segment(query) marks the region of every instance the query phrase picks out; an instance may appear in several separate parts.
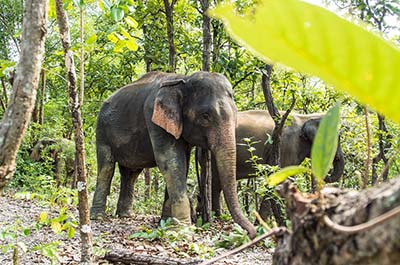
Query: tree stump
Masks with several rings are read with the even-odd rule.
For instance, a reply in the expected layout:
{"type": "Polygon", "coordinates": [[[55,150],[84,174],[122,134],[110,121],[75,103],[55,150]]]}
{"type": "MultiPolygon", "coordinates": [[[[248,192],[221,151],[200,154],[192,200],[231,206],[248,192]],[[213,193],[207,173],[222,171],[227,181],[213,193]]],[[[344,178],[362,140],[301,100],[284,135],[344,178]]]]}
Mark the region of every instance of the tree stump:
{"type": "Polygon", "coordinates": [[[281,265],[286,264],[314,264],[318,265],[325,264],[378,264],[382,265],[389,264],[399,264],[400,256],[400,218],[399,214],[379,224],[356,233],[336,231],[324,221],[325,216],[329,217],[334,223],[347,226],[352,226],[365,223],[383,214],[400,205],[400,177],[380,186],[361,191],[342,190],[335,188],[324,188],[319,195],[304,195],[297,190],[292,183],[286,182],[281,185],[280,193],[285,197],[288,216],[292,223],[292,232],[277,237],[277,245],[273,259],[273,264],[281,265]]]}

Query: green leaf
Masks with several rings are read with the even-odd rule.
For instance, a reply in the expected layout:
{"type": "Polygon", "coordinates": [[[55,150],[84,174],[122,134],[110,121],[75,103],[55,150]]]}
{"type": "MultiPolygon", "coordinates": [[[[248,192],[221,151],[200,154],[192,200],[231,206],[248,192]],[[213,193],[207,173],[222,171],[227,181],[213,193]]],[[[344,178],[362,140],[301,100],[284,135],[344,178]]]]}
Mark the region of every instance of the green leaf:
{"type": "Polygon", "coordinates": [[[288,166],[274,173],[267,177],[266,182],[267,186],[275,186],[279,184],[288,178],[288,177],[304,173],[311,173],[310,169],[300,166],[288,166]]]}
{"type": "Polygon", "coordinates": [[[84,0],[73,0],[74,5],[80,8],[82,8],[84,5],[84,0]]]}
{"type": "Polygon", "coordinates": [[[323,183],[324,178],[327,174],[332,164],[334,158],[338,143],[339,112],[340,103],[336,103],[327,113],[321,120],[312,147],[311,156],[312,170],[316,179],[319,184],[323,183]]]}
{"type": "Polygon", "coordinates": [[[400,113],[397,108],[400,101],[400,76],[397,71],[400,67],[400,50],[380,37],[320,7],[299,0],[259,0],[255,10],[242,15],[234,11],[234,5],[230,3],[220,5],[209,13],[214,17],[221,19],[232,37],[259,57],[268,62],[276,62],[284,64],[294,69],[318,76],[338,89],[345,91],[355,96],[362,102],[369,105],[394,120],[400,123],[400,113]]]}
{"type": "Polygon", "coordinates": [[[123,9],[122,9],[118,7],[112,7],[111,10],[111,16],[114,20],[114,21],[118,22],[118,21],[122,20],[123,16],[124,18],[124,13],[123,9]]]}
{"type": "Polygon", "coordinates": [[[137,28],[138,26],[138,22],[130,16],[128,16],[124,18],[125,22],[131,27],[133,28],[137,28]]]}
{"type": "Polygon", "coordinates": [[[126,43],[127,48],[132,51],[137,51],[138,47],[137,43],[136,43],[135,39],[131,38],[132,39],[129,39],[126,43]]]}
{"type": "Polygon", "coordinates": [[[25,228],[24,230],[23,228],[23,233],[25,236],[29,236],[31,232],[30,228],[25,228]]]}
{"type": "Polygon", "coordinates": [[[41,212],[39,215],[39,223],[43,223],[47,221],[48,217],[47,212],[41,212]]]}
{"type": "Polygon", "coordinates": [[[68,232],[68,238],[72,239],[73,238],[75,234],[75,230],[74,227],[70,226],[69,225],[68,232]]]}
{"type": "Polygon", "coordinates": [[[56,233],[60,233],[62,231],[62,227],[60,223],[56,221],[52,221],[51,223],[51,227],[54,232],[56,233]]]}
{"type": "Polygon", "coordinates": [[[87,45],[95,44],[97,40],[97,36],[98,35],[94,34],[92,35],[88,38],[87,38],[85,42],[86,42],[87,45]]]}

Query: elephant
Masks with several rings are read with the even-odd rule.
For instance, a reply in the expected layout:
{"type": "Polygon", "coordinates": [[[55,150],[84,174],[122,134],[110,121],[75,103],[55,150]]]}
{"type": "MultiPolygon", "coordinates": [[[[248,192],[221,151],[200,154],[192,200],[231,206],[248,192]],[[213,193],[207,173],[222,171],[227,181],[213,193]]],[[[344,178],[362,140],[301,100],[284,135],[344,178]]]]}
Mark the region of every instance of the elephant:
{"type": "Polygon", "coordinates": [[[69,181],[72,187],[73,187],[75,183],[75,161],[74,154],[75,146],[74,142],[68,139],[60,138],[62,139],[54,139],[45,137],[36,142],[30,153],[30,159],[37,162],[44,161],[51,159],[53,163],[56,183],[59,187],[63,181],[65,185],[69,181]],[[62,181],[62,174],[65,177],[62,181]]]}
{"type": "MultiPolygon", "coordinates": [[[[255,176],[255,170],[252,164],[248,162],[250,159],[249,145],[243,139],[250,138],[253,144],[254,149],[253,154],[260,158],[259,163],[266,163],[266,158],[264,155],[264,150],[268,141],[268,137],[272,134],[274,127],[274,123],[268,111],[260,110],[253,110],[249,111],[238,112],[237,120],[238,126],[236,129],[237,165],[236,177],[238,180],[255,176]]],[[[280,147],[280,162],[282,167],[293,165],[299,165],[306,157],[310,157],[312,144],[321,119],[325,115],[321,113],[307,114],[294,114],[290,114],[285,126],[282,131],[280,147]]],[[[212,168],[212,209],[218,217],[221,212],[220,200],[221,186],[221,182],[219,178],[214,159],[212,156],[211,166],[212,168]]],[[[330,175],[325,178],[325,182],[335,182],[339,180],[343,173],[344,169],[344,158],[339,141],[333,164],[333,169],[330,175]]]]}
{"type": "Polygon", "coordinates": [[[128,217],[132,215],[133,187],[138,176],[143,169],[158,166],[165,179],[167,194],[163,207],[163,212],[172,217],[177,224],[186,225],[191,224],[189,200],[187,193],[187,180],[190,152],[193,147],[208,148],[214,154],[216,167],[224,187],[224,195],[233,220],[245,229],[252,238],[256,235],[254,227],[241,211],[238,199],[236,184],[236,152],[235,133],[237,110],[232,94],[232,87],[226,77],[218,73],[196,72],[189,76],[162,72],[149,72],[136,81],[119,89],[104,102],[98,114],[96,132],[96,146],[98,170],[97,181],[90,213],[92,219],[102,219],[105,214],[106,199],[110,191],[110,186],[116,163],[118,163],[121,176],[120,189],[116,213],[120,217],[128,217]]]}

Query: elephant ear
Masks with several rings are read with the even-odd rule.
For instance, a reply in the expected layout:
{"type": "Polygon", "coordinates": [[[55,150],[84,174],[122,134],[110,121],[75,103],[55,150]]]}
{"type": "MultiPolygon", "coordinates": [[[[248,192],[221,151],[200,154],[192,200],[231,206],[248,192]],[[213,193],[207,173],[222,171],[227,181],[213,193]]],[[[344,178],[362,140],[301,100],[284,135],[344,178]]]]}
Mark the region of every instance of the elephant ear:
{"type": "Polygon", "coordinates": [[[154,103],[154,108],[152,118],[152,122],[159,126],[175,137],[177,140],[180,137],[183,129],[182,100],[182,93],[180,87],[186,82],[182,79],[175,80],[171,80],[162,82],[159,90],[156,95],[154,103]]]}
{"type": "Polygon", "coordinates": [[[309,120],[303,124],[302,129],[301,137],[312,142],[313,142],[314,139],[320,122],[320,119],[313,119],[309,120]]]}

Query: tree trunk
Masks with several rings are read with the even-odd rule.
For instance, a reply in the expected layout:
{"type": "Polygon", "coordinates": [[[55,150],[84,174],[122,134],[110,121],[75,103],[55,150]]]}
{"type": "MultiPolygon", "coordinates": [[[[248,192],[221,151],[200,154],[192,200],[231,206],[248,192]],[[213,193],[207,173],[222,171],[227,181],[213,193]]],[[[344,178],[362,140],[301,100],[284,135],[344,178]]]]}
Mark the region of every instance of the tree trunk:
{"type": "Polygon", "coordinates": [[[202,60],[202,70],[205,71],[210,71],[211,46],[212,42],[211,34],[210,29],[211,24],[211,20],[209,16],[206,13],[210,5],[209,0],[200,0],[200,2],[202,9],[202,13],[203,21],[202,25],[203,31],[203,39],[202,60]]]}
{"type": "MultiPolygon", "coordinates": [[[[76,75],[73,56],[71,49],[69,28],[67,15],[63,7],[62,0],[56,0],[56,9],[57,19],[60,31],[60,35],[64,51],[67,74],[69,97],[69,105],[74,129],[75,141],[75,165],[76,169],[75,172],[77,179],[77,185],[79,205],[78,204],[79,212],[81,244],[81,262],[87,264],[91,264],[92,254],[92,234],[90,225],[87,186],[85,160],[85,156],[84,139],[82,119],[80,109],[78,93],[76,85],[76,75]]],[[[80,78],[84,78],[82,74],[80,78]]]]}
{"type": "Polygon", "coordinates": [[[144,172],[145,182],[146,189],[145,192],[145,198],[147,201],[150,197],[151,185],[151,175],[150,168],[145,168],[144,172]]]}
{"type": "Polygon", "coordinates": [[[303,196],[291,183],[285,182],[281,190],[286,202],[288,216],[292,224],[292,232],[277,238],[277,244],[272,263],[278,265],[289,264],[293,265],[302,264],[316,265],[329,264],[378,264],[382,265],[397,264],[400,259],[400,253],[399,249],[400,243],[400,214],[387,218],[383,218],[383,214],[391,210],[399,209],[400,203],[400,177],[388,183],[359,192],[352,190],[345,191],[331,187],[323,189],[320,197],[303,196]],[[366,221],[381,219],[381,222],[374,226],[366,225],[366,221]],[[326,221],[327,216],[336,224],[330,224],[326,221]],[[337,224],[345,225],[347,229],[337,228],[337,224]],[[348,227],[361,224],[356,233],[355,227],[348,227]]]}
{"type": "Polygon", "coordinates": [[[44,101],[46,90],[46,74],[45,70],[42,69],[41,74],[41,79],[42,79],[40,91],[40,95],[39,110],[39,124],[42,125],[43,125],[44,121],[44,101]]]}
{"type": "Polygon", "coordinates": [[[211,159],[211,152],[208,150],[200,148],[195,152],[201,152],[199,160],[201,168],[199,188],[200,190],[200,200],[198,208],[200,209],[203,223],[212,222],[212,214],[211,210],[212,206],[212,189],[211,191],[212,186],[211,159]]]}
{"type": "Polygon", "coordinates": [[[47,29],[47,18],[48,0],[25,0],[22,37],[22,44],[19,62],[17,66],[17,71],[15,79],[13,83],[13,90],[10,101],[2,120],[0,130],[0,192],[6,183],[13,175],[15,168],[15,161],[17,152],[30,120],[35,103],[44,47],[45,36],[47,29]]]}
{"type": "Polygon", "coordinates": [[[385,122],[385,118],[381,115],[379,113],[377,114],[378,118],[379,127],[378,136],[379,141],[378,144],[379,148],[379,152],[377,156],[373,158],[372,168],[372,172],[371,181],[373,185],[378,181],[377,165],[382,159],[384,164],[384,169],[380,176],[381,176],[383,181],[387,181],[387,179],[389,171],[389,159],[386,157],[385,150],[389,150],[391,147],[391,141],[392,137],[388,132],[385,122]]]}
{"type": "MultiPolygon", "coordinates": [[[[277,109],[274,104],[271,89],[270,83],[270,79],[272,74],[273,66],[267,64],[264,71],[262,71],[262,89],[264,94],[265,100],[269,113],[273,120],[275,125],[272,135],[272,144],[266,146],[263,153],[263,157],[267,159],[265,162],[269,165],[278,165],[280,168],[280,141],[283,128],[286,120],[288,116],[294,107],[295,101],[294,96],[290,107],[282,117],[277,109]]],[[[263,204],[271,206],[271,210],[274,215],[275,219],[279,225],[285,225],[283,212],[280,205],[271,197],[273,196],[269,196],[263,200],[268,200],[269,202],[263,204]]]]}
{"type": "Polygon", "coordinates": [[[177,0],[172,0],[171,4],[170,5],[169,0],[164,0],[164,4],[165,8],[167,25],[167,33],[169,48],[169,72],[175,72],[176,70],[176,51],[174,41],[174,33],[173,10],[177,0]]]}

